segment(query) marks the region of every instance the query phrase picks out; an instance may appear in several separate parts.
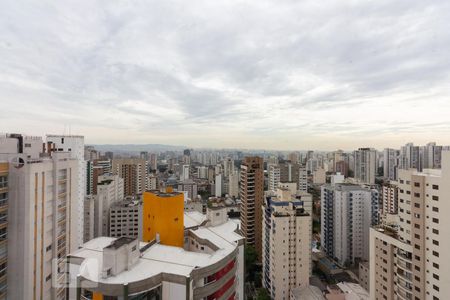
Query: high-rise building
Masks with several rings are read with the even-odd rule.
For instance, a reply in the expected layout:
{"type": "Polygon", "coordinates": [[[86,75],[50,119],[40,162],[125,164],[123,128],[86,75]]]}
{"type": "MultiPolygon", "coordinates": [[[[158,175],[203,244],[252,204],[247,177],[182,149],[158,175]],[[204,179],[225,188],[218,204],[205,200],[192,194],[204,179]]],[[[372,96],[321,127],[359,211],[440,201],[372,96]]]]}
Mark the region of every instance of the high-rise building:
{"type": "Polygon", "coordinates": [[[246,239],[246,243],[255,247],[255,249],[258,255],[258,260],[261,261],[262,257],[262,212],[261,207],[263,203],[264,191],[264,170],[263,159],[260,157],[245,157],[241,166],[240,183],[241,215],[241,231],[246,239]]]}
{"type": "Polygon", "coordinates": [[[301,197],[292,197],[288,188],[278,188],[277,196],[270,196],[266,198],[263,208],[263,255],[262,259],[263,269],[263,285],[269,292],[271,299],[288,299],[292,289],[299,288],[303,288],[309,286],[309,278],[311,270],[311,256],[312,220],[311,216],[304,207],[304,202],[301,197]]]}
{"type": "Polygon", "coordinates": [[[349,167],[348,163],[344,160],[342,160],[335,163],[335,172],[344,175],[344,177],[348,177],[349,175],[349,167]]]}
{"type": "Polygon", "coordinates": [[[149,160],[150,166],[149,166],[151,170],[157,170],[157,154],[152,153],[151,155],[150,153],[150,158],[149,160]]]}
{"type": "Polygon", "coordinates": [[[180,193],[182,191],[187,193],[187,197],[190,199],[194,199],[197,197],[198,193],[198,186],[196,182],[194,180],[191,179],[187,180],[178,182],[177,189],[180,193]]]}
{"type": "Polygon", "coordinates": [[[224,181],[222,173],[220,173],[215,176],[215,196],[217,197],[221,197],[224,193],[224,181]]]}
{"type": "Polygon", "coordinates": [[[283,162],[279,164],[280,172],[280,182],[295,182],[297,183],[299,179],[299,171],[301,166],[297,163],[285,162],[283,162]]]}
{"type": "MultiPolygon", "coordinates": [[[[43,140],[39,137],[31,137],[14,134],[0,137],[0,160],[5,160],[9,162],[8,187],[8,243],[7,262],[9,266],[7,273],[7,299],[65,299],[66,265],[65,258],[68,253],[78,248],[78,182],[78,161],[72,158],[69,152],[51,152],[43,154],[43,140]]],[[[5,233],[1,227],[0,232],[5,233]]],[[[2,234],[0,238],[6,238],[2,234]]]]}
{"type": "Polygon", "coordinates": [[[238,171],[234,171],[234,172],[229,174],[228,181],[228,195],[231,197],[239,197],[239,173],[238,171]]]}
{"type": "Polygon", "coordinates": [[[149,153],[146,151],[141,151],[140,154],[139,158],[143,160],[148,161],[149,159],[149,153]]]}
{"type": "Polygon", "coordinates": [[[0,162],[0,299],[6,299],[7,291],[7,282],[8,260],[8,182],[9,164],[6,162],[0,162]]]}
{"type": "Polygon", "coordinates": [[[369,148],[361,148],[354,152],[354,178],[358,180],[361,183],[374,184],[377,172],[377,163],[376,165],[377,157],[377,153],[375,149],[369,148]]]}
{"type": "Polygon", "coordinates": [[[231,158],[226,158],[223,163],[224,165],[224,171],[223,173],[225,177],[227,177],[234,172],[234,160],[231,158]]]}
{"type": "Polygon", "coordinates": [[[370,229],[370,285],[371,299],[446,299],[450,293],[450,273],[446,268],[450,251],[450,241],[449,237],[450,219],[445,216],[450,210],[450,204],[448,200],[450,194],[450,152],[445,150],[442,154],[442,170],[425,170],[421,172],[414,170],[399,170],[398,187],[398,224],[384,224],[370,229]]]}
{"type": "Polygon", "coordinates": [[[183,165],[182,168],[180,179],[182,181],[190,179],[190,165],[183,165]]]}
{"type": "Polygon", "coordinates": [[[361,260],[369,260],[369,229],[371,225],[379,224],[379,213],[378,209],[379,198],[379,194],[377,190],[350,184],[339,184],[331,185],[323,185],[321,191],[321,241],[322,247],[327,255],[335,259],[339,264],[344,265],[354,264],[361,260]]]}
{"type": "Polygon", "coordinates": [[[399,164],[401,169],[408,169],[412,168],[418,170],[420,170],[420,150],[418,146],[414,146],[413,143],[409,143],[401,147],[399,159],[399,164]]]}
{"type": "Polygon", "coordinates": [[[383,217],[387,214],[397,214],[398,212],[398,187],[396,182],[391,182],[382,186],[382,189],[381,194],[382,198],[381,200],[382,206],[381,213],[383,217]]]}
{"type": "Polygon", "coordinates": [[[299,174],[297,190],[304,192],[308,192],[308,179],[306,167],[303,167],[303,166],[299,168],[299,174]]]}
{"type": "Polygon", "coordinates": [[[93,198],[95,199],[93,231],[94,231],[94,237],[105,236],[109,236],[110,220],[110,209],[113,204],[120,202],[124,199],[124,180],[117,175],[103,175],[98,178],[97,191],[97,195],[93,198]]]}
{"type": "Polygon", "coordinates": [[[148,188],[147,185],[148,181],[147,180],[148,172],[147,165],[147,161],[140,159],[113,159],[112,164],[113,168],[113,175],[119,175],[124,181],[124,190],[125,196],[134,196],[142,194],[148,188]]]}
{"type": "Polygon", "coordinates": [[[280,182],[280,169],[278,165],[270,165],[268,171],[268,190],[270,191],[274,191],[277,189],[280,182]]]}
{"type": "Polygon", "coordinates": [[[86,165],[84,157],[85,152],[84,141],[84,136],[74,135],[47,135],[46,138],[48,147],[53,147],[51,151],[61,151],[70,153],[70,157],[77,160],[78,164],[78,168],[77,185],[78,185],[77,192],[76,201],[78,209],[78,220],[77,218],[78,226],[77,225],[78,231],[79,245],[83,244],[84,216],[84,203],[86,192],[86,165]],[[54,145],[50,145],[51,142],[54,145]]]}
{"type": "Polygon", "coordinates": [[[389,180],[396,180],[397,178],[398,166],[398,161],[399,151],[394,149],[386,148],[383,152],[383,168],[384,178],[388,179],[389,180]]]}

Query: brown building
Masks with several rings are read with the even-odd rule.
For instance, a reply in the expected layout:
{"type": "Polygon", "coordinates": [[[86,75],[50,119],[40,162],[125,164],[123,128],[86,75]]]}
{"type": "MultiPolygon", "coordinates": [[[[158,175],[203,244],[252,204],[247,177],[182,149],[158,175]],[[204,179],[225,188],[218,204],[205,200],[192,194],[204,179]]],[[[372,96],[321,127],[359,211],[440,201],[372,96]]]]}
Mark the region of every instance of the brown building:
{"type": "Polygon", "coordinates": [[[348,163],[344,161],[339,161],[335,163],[336,167],[336,173],[340,173],[346,177],[348,177],[349,167],[348,168],[348,163]]]}
{"type": "Polygon", "coordinates": [[[246,157],[241,165],[240,186],[241,212],[241,229],[248,245],[254,246],[258,255],[258,260],[261,261],[262,257],[262,208],[264,193],[264,171],[263,158],[259,157],[246,157]]]}
{"type": "Polygon", "coordinates": [[[148,172],[147,165],[147,161],[140,159],[113,159],[112,162],[113,170],[113,174],[116,175],[124,179],[124,196],[135,196],[143,193],[147,188],[147,178],[148,172]]]}

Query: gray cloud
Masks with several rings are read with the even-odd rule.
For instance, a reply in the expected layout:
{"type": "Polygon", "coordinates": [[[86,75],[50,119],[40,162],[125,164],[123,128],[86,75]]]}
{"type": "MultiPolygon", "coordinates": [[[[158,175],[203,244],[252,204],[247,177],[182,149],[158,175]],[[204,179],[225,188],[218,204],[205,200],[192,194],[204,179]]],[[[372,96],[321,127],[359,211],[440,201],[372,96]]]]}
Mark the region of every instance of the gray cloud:
{"type": "Polygon", "coordinates": [[[297,136],[314,143],[307,148],[330,146],[330,138],[369,142],[381,147],[399,135],[417,133],[417,139],[428,137],[450,143],[447,116],[450,111],[448,80],[450,76],[450,34],[447,29],[450,7],[449,1],[324,1],[189,1],[66,1],[62,3],[54,1],[25,2],[8,0],[3,2],[0,13],[0,101],[7,116],[0,121],[0,127],[7,131],[23,131],[40,135],[52,130],[49,126],[75,125],[91,141],[119,142],[123,138],[130,142],[166,141],[196,146],[265,146],[272,148],[290,148],[303,146],[284,136],[297,136]]]}

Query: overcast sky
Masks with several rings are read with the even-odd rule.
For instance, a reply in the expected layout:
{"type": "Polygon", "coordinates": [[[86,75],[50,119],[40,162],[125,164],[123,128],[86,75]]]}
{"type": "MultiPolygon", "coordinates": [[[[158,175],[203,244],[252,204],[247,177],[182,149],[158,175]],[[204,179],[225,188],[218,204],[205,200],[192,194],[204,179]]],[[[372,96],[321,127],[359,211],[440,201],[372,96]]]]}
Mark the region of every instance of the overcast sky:
{"type": "Polygon", "coordinates": [[[228,1],[116,1],[108,0],[45,1],[5,0],[0,2],[0,132],[19,132],[36,135],[69,133],[85,135],[87,143],[160,143],[198,147],[229,147],[283,149],[351,149],[362,146],[395,147],[410,141],[420,144],[434,140],[441,144],[450,144],[450,1],[384,0],[326,1],[279,0],[228,1]]]}

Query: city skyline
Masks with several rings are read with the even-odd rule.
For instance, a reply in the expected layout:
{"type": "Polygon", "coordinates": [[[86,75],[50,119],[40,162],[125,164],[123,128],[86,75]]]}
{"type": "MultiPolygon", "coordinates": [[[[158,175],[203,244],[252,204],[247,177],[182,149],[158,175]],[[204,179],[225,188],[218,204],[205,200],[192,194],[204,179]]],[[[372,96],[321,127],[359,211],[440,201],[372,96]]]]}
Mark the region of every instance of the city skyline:
{"type": "Polygon", "coordinates": [[[351,2],[331,1],[325,6],[312,1],[292,2],[208,2],[132,3],[105,3],[86,1],[61,4],[53,3],[24,4],[18,1],[7,1],[8,9],[0,10],[0,89],[3,113],[0,126],[2,132],[19,132],[40,136],[50,133],[85,135],[87,144],[163,144],[195,147],[284,150],[333,149],[349,150],[367,146],[382,149],[386,147],[397,148],[411,141],[423,145],[431,140],[444,145],[450,144],[448,66],[448,45],[450,34],[445,29],[450,3],[396,2],[351,2]]]}

